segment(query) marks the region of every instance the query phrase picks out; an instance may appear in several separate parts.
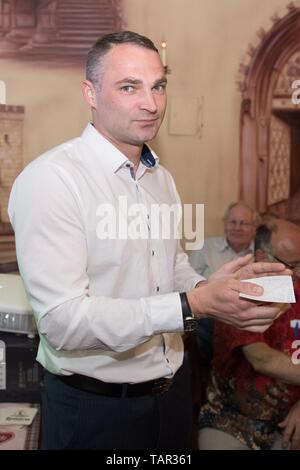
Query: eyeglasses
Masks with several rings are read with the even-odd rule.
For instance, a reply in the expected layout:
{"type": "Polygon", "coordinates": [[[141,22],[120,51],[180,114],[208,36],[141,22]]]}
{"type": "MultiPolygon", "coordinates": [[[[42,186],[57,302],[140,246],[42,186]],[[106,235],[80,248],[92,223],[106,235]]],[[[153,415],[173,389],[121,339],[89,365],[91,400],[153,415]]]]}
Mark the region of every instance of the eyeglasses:
{"type": "Polygon", "coordinates": [[[231,228],[235,228],[239,226],[239,227],[247,229],[253,226],[253,222],[244,221],[244,220],[239,221],[235,220],[225,220],[226,224],[231,228]]]}
{"type": "Polygon", "coordinates": [[[283,264],[287,267],[291,269],[292,270],[300,270],[300,261],[290,262],[284,261],[281,259],[275,256],[269,252],[266,252],[267,255],[270,260],[270,261],[274,260],[279,262],[283,264]]]}

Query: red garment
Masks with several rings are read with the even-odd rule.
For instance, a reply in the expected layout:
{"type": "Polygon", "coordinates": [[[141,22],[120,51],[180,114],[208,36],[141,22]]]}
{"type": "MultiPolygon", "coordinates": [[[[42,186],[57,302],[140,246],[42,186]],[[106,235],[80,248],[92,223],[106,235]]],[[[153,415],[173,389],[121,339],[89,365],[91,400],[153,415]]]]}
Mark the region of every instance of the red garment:
{"type": "Polygon", "coordinates": [[[291,320],[300,319],[300,282],[295,289],[296,301],[286,313],[282,314],[264,334],[259,334],[242,331],[219,322],[215,322],[214,339],[214,352],[213,367],[222,384],[221,389],[228,378],[226,389],[227,400],[229,389],[231,405],[238,407],[239,411],[245,415],[254,419],[263,419],[280,421],[296,401],[300,399],[300,386],[285,384],[275,379],[256,373],[243,354],[241,346],[258,342],[264,342],[271,347],[292,356],[296,349],[291,346],[296,339],[300,340],[300,331],[297,339],[295,331],[290,325],[291,320]]]}

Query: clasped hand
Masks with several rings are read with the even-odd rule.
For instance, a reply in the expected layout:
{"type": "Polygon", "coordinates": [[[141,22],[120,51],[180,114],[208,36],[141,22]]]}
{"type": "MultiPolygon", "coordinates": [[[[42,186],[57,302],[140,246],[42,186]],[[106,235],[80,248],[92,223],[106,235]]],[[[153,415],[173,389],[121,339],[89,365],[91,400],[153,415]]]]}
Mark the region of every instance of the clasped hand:
{"type": "Polygon", "coordinates": [[[210,317],[232,325],[240,329],[244,329],[248,331],[263,333],[273,322],[277,318],[285,311],[281,304],[260,303],[256,301],[244,299],[239,296],[239,293],[258,296],[263,294],[263,288],[250,282],[241,282],[242,279],[273,275],[289,275],[293,274],[282,263],[266,263],[262,262],[254,263],[252,255],[247,255],[225,264],[206,281],[202,282],[194,289],[187,293],[190,305],[196,317],[210,317]]]}

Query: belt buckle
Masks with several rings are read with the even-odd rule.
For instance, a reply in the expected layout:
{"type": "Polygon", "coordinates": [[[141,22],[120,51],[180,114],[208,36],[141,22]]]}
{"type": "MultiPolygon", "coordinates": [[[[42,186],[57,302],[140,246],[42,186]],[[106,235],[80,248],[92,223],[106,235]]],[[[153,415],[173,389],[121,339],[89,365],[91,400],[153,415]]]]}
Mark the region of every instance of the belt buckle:
{"type": "Polygon", "coordinates": [[[172,381],[171,379],[166,379],[162,378],[155,381],[154,382],[152,386],[151,393],[153,395],[157,395],[161,394],[165,392],[170,388],[172,381]]]}

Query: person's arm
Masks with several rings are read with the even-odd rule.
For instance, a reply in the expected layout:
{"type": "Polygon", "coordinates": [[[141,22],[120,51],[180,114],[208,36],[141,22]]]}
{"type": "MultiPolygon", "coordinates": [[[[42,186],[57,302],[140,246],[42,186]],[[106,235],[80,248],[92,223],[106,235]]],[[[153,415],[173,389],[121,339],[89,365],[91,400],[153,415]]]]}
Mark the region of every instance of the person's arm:
{"type": "MultiPolygon", "coordinates": [[[[205,279],[202,274],[197,271],[191,264],[189,258],[187,254],[182,248],[180,242],[181,235],[178,231],[177,235],[178,239],[177,245],[177,249],[174,266],[174,290],[180,292],[186,291],[190,290],[199,284],[199,282],[204,281],[205,279]]],[[[170,185],[173,190],[173,197],[178,207],[182,205],[180,197],[177,191],[176,186],[172,177],[167,170],[164,169],[168,179],[170,185]]],[[[182,224],[185,220],[183,217],[182,224]]],[[[182,228],[185,230],[185,227],[182,228]]]]}
{"type": "MultiPolygon", "coordinates": [[[[249,282],[241,282],[240,279],[247,279],[264,275],[285,274],[291,274],[291,271],[286,269],[284,265],[279,263],[250,263],[253,259],[253,255],[247,255],[225,264],[206,281],[195,284],[196,288],[187,289],[187,299],[192,311],[197,318],[208,316],[229,324],[238,328],[245,329],[252,332],[264,332],[281,313],[281,308],[276,305],[271,305],[261,306],[256,302],[246,300],[239,297],[239,293],[243,293],[251,295],[260,295],[264,292],[262,288],[249,282]]],[[[175,268],[175,286],[180,292],[182,289],[182,283],[181,266],[176,259],[175,268]]],[[[175,199],[180,205],[180,199],[173,180],[171,177],[171,183],[173,186],[175,199]]]]}
{"type": "Polygon", "coordinates": [[[88,256],[85,218],[91,216],[77,192],[77,187],[69,173],[56,165],[45,163],[36,165],[34,161],[24,174],[20,176],[13,188],[9,206],[10,219],[15,230],[17,251],[19,266],[26,290],[37,321],[39,332],[55,350],[75,350],[100,349],[116,351],[126,351],[162,332],[183,332],[183,322],[179,293],[174,293],[137,299],[113,298],[102,295],[89,295],[88,256]]]}
{"type": "Polygon", "coordinates": [[[282,352],[272,348],[265,343],[261,342],[246,345],[241,348],[246,358],[250,363],[255,371],[260,374],[268,376],[279,380],[288,384],[300,385],[300,366],[292,364],[291,358],[282,352]]]}
{"type": "Polygon", "coordinates": [[[300,399],[292,407],[289,412],[287,416],[279,425],[282,429],[283,434],[282,441],[282,446],[284,449],[295,450],[300,450],[300,399]]]}

